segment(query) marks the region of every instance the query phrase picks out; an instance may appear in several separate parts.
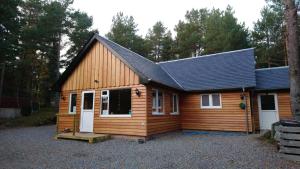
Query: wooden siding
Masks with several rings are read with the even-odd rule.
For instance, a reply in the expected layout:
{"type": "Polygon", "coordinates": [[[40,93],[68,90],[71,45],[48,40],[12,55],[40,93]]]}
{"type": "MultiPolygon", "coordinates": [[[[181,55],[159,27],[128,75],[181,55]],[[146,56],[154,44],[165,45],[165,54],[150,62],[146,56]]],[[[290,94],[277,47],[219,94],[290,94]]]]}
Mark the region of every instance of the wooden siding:
{"type": "MultiPolygon", "coordinates": [[[[291,110],[290,99],[289,92],[271,92],[277,94],[278,106],[278,111],[280,120],[285,119],[292,119],[292,114],[291,110]]],[[[253,115],[255,127],[255,130],[259,130],[260,129],[259,118],[259,111],[258,104],[257,95],[256,93],[253,97],[253,115]]]]}
{"type": "MultiPolygon", "coordinates": [[[[96,133],[102,133],[122,135],[142,136],[146,136],[146,87],[143,85],[135,85],[127,88],[131,88],[132,114],[131,117],[100,117],[101,103],[100,97],[101,93],[101,90],[119,89],[121,88],[107,88],[99,89],[95,90],[94,120],[94,126],[93,131],[96,133]],[[135,88],[141,91],[141,97],[137,96],[135,92],[135,88]]],[[[67,128],[73,130],[73,115],[68,114],[69,108],[69,97],[70,93],[77,92],[76,111],[77,119],[77,131],[79,131],[80,118],[81,108],[81,104],[82,90],[75,91],[65,91],[61,93],[60,105],[59,112],[59,122],[58,127],[60,132],[67,128]],[[66,98],[63,101],[62,97],[66,98]]]]}
{"type": "Polygon", "coordinates": [[[62,91],[71,90],[94,89],[114,87],[127,86],[135,85],[139,84],[139,76],[126,65],[117,57],[110,52],[105,46],[98,42],[96,42],[89,51],[77,67],[62,86],[62,91]]]}
{"type": "Polygon", "coordinates": [[[101,107],[100,100],[100,91],[97,91],[96,93],[94,121],[94,132],[96,133],[100,133],[117,134],[122,135],[143,136],[147,136],[146,133],[146,87],[142,85],[138,85],[134,86],[131,86],[131,99],[132,103],[131,105],[132,109],[132,113],[131,117],[101,117],[100,114],[101,107]],[[141,92],[141,96],[137,96],[135,90],[137,89],[141,92]]]}
{"type": "Polygon", "coordinates": [[[280,92],[278,94],[277,92],[278,102],[279,115],[280,119],[291,119],[292,117],[291,106],[289,93],[287,92],[280,92]]]}
{"type": "Polygon", "coordinates": [[[81,101],[81,92],[79,91],[62,91],[60,97],[59,111],[58,120],[59,120],[58,129],[59,131],[63,131],[65,129],[73,129],[73,124],[74,116],[70,114],[69,113],[69,101],[70,93],[77,93],[76,102],[76,116],[77,132],[79,128],[78,121],[79,123],[78,119],[80,118],[80,111],[81,105],[80,107],[81,101]]]}
{"type": "MultiPolygon", "coordinates": [[[[138,75],[133,71],[103,45],[98,42],[93,45],[89,51],[61,88],[61,96],[59,110],[59,122],[58,124],[59,132],[66,128],[73,129],[73,116],[68,114],[69,104],[69,97],[70,93],[77,92],[76,111],[77,117],[79,121],[81,109],[81,101],[82,91],[87,90],[95,90],[94,125],[94,133],[103,133],[138,136],[146,136],[146,87],[140,84],[138,75]],[[120,89],[123,88],[131,88],[132,96],[132,116],[124,118],[108,117],[100,117],[100,94],[101,90],[120,89]],[[141,91],[141,95],[139,98],[135,93],[135,89],[139,89],[141,91]],[[94,81],[98,81],[98,84],[94,81]]],[[[78,123],[77,131],[78,131],[80,122],[78,123]]]]}
{"type": "MultiPolygon", "coordinates": [[[[178,115],[171,115],[172,110],[171,103],[171,97],[173,93],[181,94],[173,90],[166,88],[155,87],[151,86],[147,86],[147,135],[150,135],[162,133],[176,130],[181,129],[180,120],[180,114],[178,115]],[[164,114],[162,115],[153,115],[152,112],[152,88],[158,89],[162,91],[163,92],[164,108],[164,114]]],[[[181,99],[179,95],[179,100],[181,99]]]]}
{"type": "MultiPolygon", "coordinates": [[[[227,131],[247,131],[246,122],[246,115],[244,110],[240,109],[239,105],[242,101],[240,97],[241,92],[222,92],[221,95],[222,108],[218,109],[200,109],[200,93],[190,93],[184,94],[180,101],[181,121],[182,129],[208,130],[227,131]]],[[[250,101],[248,98],[248,117],[249,131],[252,131],[251,116],[250,101]]],[[[249,93],[248,96],[249,99],[249,93]]]]}

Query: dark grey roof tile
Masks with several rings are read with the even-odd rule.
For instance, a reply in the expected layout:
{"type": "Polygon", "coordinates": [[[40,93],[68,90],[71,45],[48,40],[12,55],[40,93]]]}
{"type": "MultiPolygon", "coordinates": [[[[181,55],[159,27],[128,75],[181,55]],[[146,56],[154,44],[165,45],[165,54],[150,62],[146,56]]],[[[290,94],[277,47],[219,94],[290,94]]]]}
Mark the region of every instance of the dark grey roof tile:
{"type": "Polygon", "coordinates": [[[255,71],[254,48],[249,48],[251,49],[246,49],[228,52],[219,53],[210,55],[200,56],[192,58],[163,62],[159,63],[163,68],[166,71],[187,91],[198,91],[226,89],[231,89],[255,87],[256,84],[255,79],[255,71]]]}
{"type": "Polygon", "coordinates": [[[283,67],[267,68],[261,69],[257,69],[256,72],[256,83],[257,81],[256,89],[259,90],[268,90],[285,89],[289,89],[289,71],[287,66],[283,67]]]}

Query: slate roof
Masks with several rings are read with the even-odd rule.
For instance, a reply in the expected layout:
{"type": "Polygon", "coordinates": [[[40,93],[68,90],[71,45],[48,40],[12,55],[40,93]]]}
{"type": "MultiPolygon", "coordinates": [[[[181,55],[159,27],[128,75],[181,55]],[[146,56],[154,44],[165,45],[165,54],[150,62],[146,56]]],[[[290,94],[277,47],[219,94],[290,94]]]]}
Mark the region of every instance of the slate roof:
{"type": "Polygon", "coordinates": [[[233,89],[250,88],[256,86],[255,74],[255,70],[254,49],[250,48],[246,49],[228,52],[219,53],[210,55],[200,56],[192,58],[163,62],[159,63],[160,66],[182,86],[185,91],[201,91],[227,89],[233,89]]]}
{"type": "Polygon", "coordinates": [[[256,89],[259,90],[274,90],[285,89],[289,89],[289,73],[288,66],[284,66],[286,67],[277,67],[271,68],[257,69],[256,72],[256,82],[257,80],[256,89]]]}
{"type": "Polygon", "coordinates": [[[98,41],[105,45],[113,54],[119,58],[128,66],[140,76],[141,83],[145,84],[152,81],[161,84],[177,89],[187,91],[199,91],[222,90],[232,90],[244,88],[254,88],[257,90],[289,89],[288,67],[273,68],[265,69],[259,69],[255,70],[254,49],[252,48],[233,51],[214,54],[170,61],[155,63],[138,54],[96,34],[94,34],[87,42],[84,47],[72,61],[69,67],[62,74],[54,87],[59,90],[62,84],[66,81],[68,77],[80,62],[94,43],[98,41]]]}

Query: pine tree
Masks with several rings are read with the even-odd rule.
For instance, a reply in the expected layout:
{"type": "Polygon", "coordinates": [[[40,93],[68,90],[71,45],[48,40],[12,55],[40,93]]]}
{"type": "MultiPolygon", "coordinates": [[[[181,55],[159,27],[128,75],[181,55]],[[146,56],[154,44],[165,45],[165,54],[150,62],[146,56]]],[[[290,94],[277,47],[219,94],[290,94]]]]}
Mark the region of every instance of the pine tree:
{"type": "Polygon", "coordinates": [[[160,22],[155,23],[151,30],[150,28],[148,33],[146,36],[146,42],[149,49],[148,59],[158,62],[161,61],[169,60],[173,58],[174,58],[173,48],[174,44],[172,37],[172,35],[170,31],[167,31],[167,29],[163,24],[163,23],[159,21],[160,22]]]}
{"type": "Polygon", "coordinates": [[[286,39],[285,35],[284,16],[283,14],[284,8],[283,4],[276,1],[268,1],[268,5],[263,8],[261,12],[262,18],[257,21],[254,26],[254,30],[252,33],[252,38],[253,44],[256,48],[257,62],[258,67],[269,67],[287,65],[286,55],[285,40],[286,39]]]}
{"type": "Polygon", "coordinates": [[[146,48],[144,39],[140,36],[137,35],[137,25],[134,20],[135,19],[131,16],[125,16],[122,12],[118,12],[117,15],[113,17],[111,30],[106,35],[109,39],[139,54],[143,56],[146,56],[148,52],[147,53],[147,48],[146,48]]]}

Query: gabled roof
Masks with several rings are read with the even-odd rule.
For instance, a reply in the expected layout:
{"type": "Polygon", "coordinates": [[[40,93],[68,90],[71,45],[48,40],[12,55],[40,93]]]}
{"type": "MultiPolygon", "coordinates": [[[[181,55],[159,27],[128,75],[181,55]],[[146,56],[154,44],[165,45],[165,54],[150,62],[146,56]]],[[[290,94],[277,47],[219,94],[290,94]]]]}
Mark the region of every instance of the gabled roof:
{"type": "Polygon", "coordinates": [[[255,73],[255,68],[254,51],[253,47],[248,49],[238,50],[235,51],[219,53],[210,55],[200,56],[197,57],[164,62],[158,64],[174,79],[176,79],[176,82],[186,91],[201,91],[227,89],[232,89],[251,88],[256,86],[255,73]]]}
{"type": "Polygon", "coordinates": [[[161,67],[153,62],[138,54],[126,48],[121,46],[114,42],[102,37],[98,35],[97,36],[97,40],[98,40],[104,44],[108,48],[116,55],[126,64],[133,69],[136,73],[145,78],[147,79],[145,80],[156,82],[171,87],[178,89],[182,89],[181,88],[165,71],[163,71],[161,67]]]}
{"type": "Polygon", "coordinates": [[[269,68],[257,69],[256,72],[256,79],[257,83],[256,86],[256,90],[274,90],[285,89],[289,89],[289,73],[288,66],[284,66],[286,67],[279,67],[269,68]]]}
{"type": "Polygon", "coordinates": [[[83,49],[79,53],[73,60],[68,68],[64,72],[56,83],[56,88],[59,89],[83,58],[95,42],[100,42],[131,69],[138,74],[143,84],[150,82],[154,82],[177,89],[187,91],[198,91],[221,90],[232,90],[244,88],[254,88],[257,90],[266,90],[289,89],[289,84],[288,67],[284,67],[261,69],[255,70],[254,49],[252,48],[214,54],[195,57],[157,63],[157,64],[134,52],[96,34],[94,34],[85,45],[83,49]]]}
{"type": "Polygon", "coordinates": [[[138,74],[144,84],[151,81],[158,83],[177,89],[182,89],[165,71],[164,72],[160,66],[138,54],[115,43],[107,39],[102,37],[97,34],[94,34],[85,45],[83,49],[79,53],[72,61],[68,68],[64,71],[57,82],[55,87],[58,89],[67,79],[68,77],[80,62],[91,47],[97,41],[101,43],[106,47],[117,57],[121,60],[129,67],[138,74]]]}

